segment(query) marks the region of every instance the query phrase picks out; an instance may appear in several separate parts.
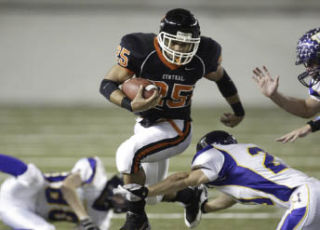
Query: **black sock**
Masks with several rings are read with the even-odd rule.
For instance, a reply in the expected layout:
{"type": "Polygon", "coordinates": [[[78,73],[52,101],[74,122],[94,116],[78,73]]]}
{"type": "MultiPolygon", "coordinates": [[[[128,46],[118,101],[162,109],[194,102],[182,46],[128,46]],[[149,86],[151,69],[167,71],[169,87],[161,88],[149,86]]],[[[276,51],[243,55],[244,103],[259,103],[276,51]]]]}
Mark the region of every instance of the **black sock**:
{"type": "Polygon", "coordinates": [[[190,188],[185,188],[185,189],[178,191],[175,198],[170,202],[181,202],[186,205],[190,203],[194,196],[194,190],[193,190],[190,188]]]}
{"type": "Polygon", "coordinates": [[[140,200],[142,201],[132,202],[134,201],[129,201],[128,204],[128,211],[133,212],[131,213],[140,214],[138,215],[144,214],[145,210],[145,204],[146,204],[145,200],[140,200]]]}

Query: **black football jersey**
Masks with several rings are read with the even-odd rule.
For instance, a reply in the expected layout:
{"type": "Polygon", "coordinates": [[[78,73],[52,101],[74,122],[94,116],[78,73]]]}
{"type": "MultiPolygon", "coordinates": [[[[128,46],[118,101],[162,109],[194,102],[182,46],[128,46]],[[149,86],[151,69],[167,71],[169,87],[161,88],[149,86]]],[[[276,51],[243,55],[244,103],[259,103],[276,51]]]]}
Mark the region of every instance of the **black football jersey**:
{"type": "Polygon", "coordinates": [[[176,119],[191,120],[190,114],[191,100],[196,82],[206,74],[217,70],[218,62],[221,52],[221,46],[215,41],[210,38],[202,36],[198,50],[196,54],[188,64],[180,66],[174,65],[166,61],[162,53],[155,34],[151,33],[133,33],[125,35],[122,39],[117,51],[118,64],[123,67],[134,73],[137,77],[141,77],[152,81],[159,87],[162,98],[160,102],[155,108],[139,113],[140,116],[154,120],[159,118],[176,119]]]}

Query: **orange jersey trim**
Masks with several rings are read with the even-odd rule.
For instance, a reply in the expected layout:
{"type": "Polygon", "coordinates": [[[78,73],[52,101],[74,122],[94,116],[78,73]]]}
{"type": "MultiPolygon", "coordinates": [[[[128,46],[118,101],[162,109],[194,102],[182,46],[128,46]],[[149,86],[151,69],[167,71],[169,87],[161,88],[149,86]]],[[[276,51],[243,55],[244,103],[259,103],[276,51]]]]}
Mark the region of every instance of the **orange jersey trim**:
{"type": "Polygon", "coordinates": [[[181,66],[173,64],[167,61],[165,57],[163,55],[158,42],[157,37],[155,37],[154,40],[154,46],[158,56],[163,63],[164,64],[169,68],[172,70],[178,69],[181,66]]]}
{"type": "Polygon", "coordinates": [[[143,151],[137,153],[134,159],[133,166],[133,173],[137,173],[139,171],[139,167],[141,162],[141,159],[148,155],[153,153],[154,152],[158,149],[162,149],[165,147],[169,148],[170,147],[178,144],[184,140],[188,135],[190,133],[191,123],[190,121],[186,123],[184,132],[183,133],[171,119],[171,123],[169,119],[169,121],[171,125],[174,124],[173,128],[178,132],[178,137],[174,138],[169,140],[161,141],[147,148],[142,150],[143,151]],[[177,131],[178,129],[179,131],[179,132],[177,131]]]}
{"type": "Polygon", "coordinates": [[[169,119],[168,120],[168,121],[170,124],[175,130],[178,134],[179,136],[183,136],[183,132],[181,130],[176,124],[173,120],[169,119]]]}

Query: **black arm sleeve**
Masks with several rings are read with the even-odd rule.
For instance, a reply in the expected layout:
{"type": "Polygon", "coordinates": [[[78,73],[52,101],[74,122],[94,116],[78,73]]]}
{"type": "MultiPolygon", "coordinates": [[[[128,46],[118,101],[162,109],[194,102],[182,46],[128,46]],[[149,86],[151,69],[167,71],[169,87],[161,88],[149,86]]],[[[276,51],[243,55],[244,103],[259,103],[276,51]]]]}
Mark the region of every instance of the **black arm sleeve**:
{"type": "Polygon", "coordinates": [[[110,100],[110,96],[112,93],[113,92],[118,89],[119,84],[118,83],[107,79],[103,79],[100,86],[100,93],[104,96],[109,100],[110,100]]]}
{"type": "MultiPolygon", "coordinates": [[[[236,87],[231,79],[225,70],[222,78],[218,81],[217,82],[218,87],[221,93],[224,97],[229,97],[234,95],[237,94],[237,90],[236,87]]],[[[245,112],[241,102],[236,102],[238,103],[231,104],[232,109],[235,115],[238,116],[244,116],[245,114],[245,112]]]]}
{"type": "MultiPolygon", "coordinates": [[[[107,79],[103,79],[100,86],[100,93],[104,96],[109,100],[110,100],[110,96],[114,91],[119,89],[119,85],[118,83],[107,79]]],[[[121,102],[121,107],[122,107],[132,112],[131,101],[128,97],[124,97],[121,102]]]]}
{"type": "Polygon", "coordinates": [[[317,120],[312,120],[306,123],[309,124],[311,127],[312,132],[314,132],[320,130],[320,119],[315,119],[317,120]]]}
{"type": "Polygon", "coordinates": [[[219,89],[221,93],[224,97],[229,97],[235,95],[237,92],[236,86],[234,84],[232,80],[229,76],[225,70],[224,71],[222,78],[216,82],[219,89]]]}

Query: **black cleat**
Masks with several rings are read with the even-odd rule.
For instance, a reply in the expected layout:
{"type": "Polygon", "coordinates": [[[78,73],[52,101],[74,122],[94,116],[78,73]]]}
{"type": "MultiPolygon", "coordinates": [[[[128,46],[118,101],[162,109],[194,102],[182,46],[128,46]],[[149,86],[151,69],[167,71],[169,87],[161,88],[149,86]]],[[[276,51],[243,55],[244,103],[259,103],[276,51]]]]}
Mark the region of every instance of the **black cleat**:
{"type": "Polygon", "coordinates": [[[126,221],[124,225],[119,229],[121,230],[151,230],[151,226],[150,225],[146,214],[138,214],[128,211],[126,217],[126,221]]]}
{"type": "Polygon", "coordinates": [[[199,187],[194,188],[194,196],[190,203],[186,205],[185,206],[184,217],[185,223],[187,227],[192,228],[196,227],[200,222],[202,213],[201,210],[201,205],[206,201],[208,196],[206,187],[203,185],[197,186],[199,187]]]}

